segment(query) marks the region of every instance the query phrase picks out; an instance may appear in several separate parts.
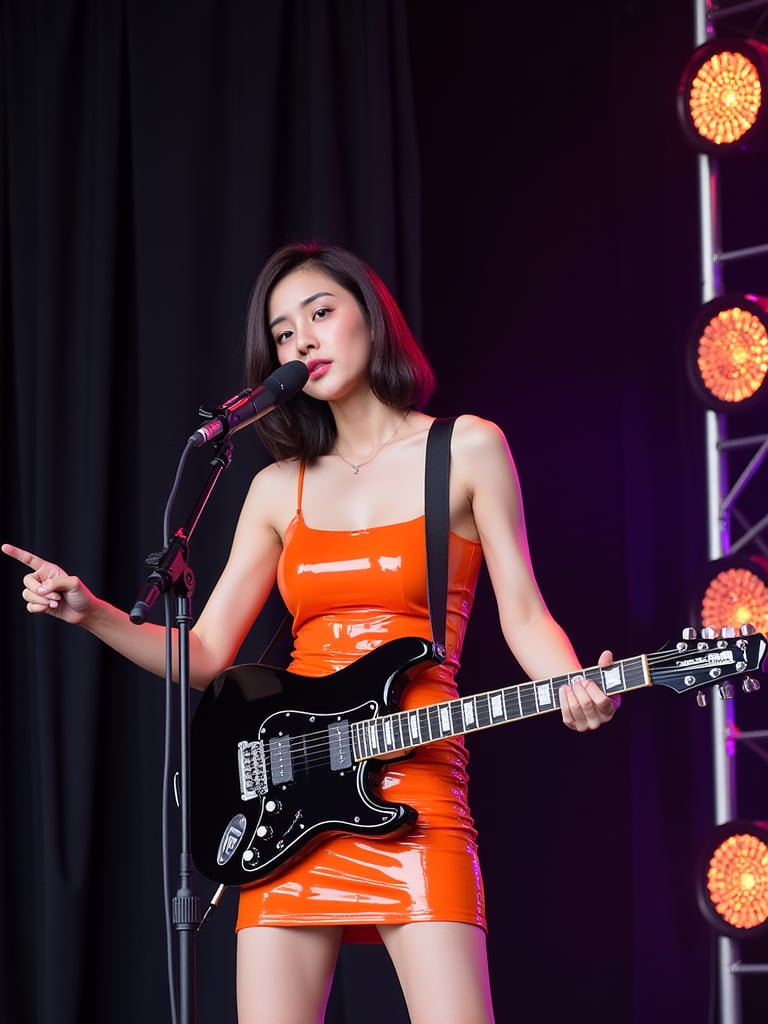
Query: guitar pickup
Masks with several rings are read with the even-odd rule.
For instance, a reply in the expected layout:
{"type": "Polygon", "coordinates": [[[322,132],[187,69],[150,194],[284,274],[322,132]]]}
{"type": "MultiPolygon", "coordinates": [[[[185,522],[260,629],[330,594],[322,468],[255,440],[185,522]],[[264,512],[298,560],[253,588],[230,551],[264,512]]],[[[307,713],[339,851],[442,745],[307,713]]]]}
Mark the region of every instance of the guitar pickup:
{"type": "Polygon", "coordinates": [[[269,744],[271,771],[271,780],[274,785],[282,785],[293,782],[294,777],[290,735],[280,735],[269,739],[269,744]]]}
{"type": "Polygon", "coordinates": [[[241,798],[245,801],[264,796],[268,790],[266,774],[266,767],[263,743],[259,741],[241,741],[238,745],[238,762],[241,794],[241,798]]]}
{"type": "Polygon", "coordinates": [[[328,734],[330,761],[331,770],[338,771],[351,767],[352,763],[351,749],[349,735],[349,724],[347,720],[334,723],[328,727],[328,734]]]}

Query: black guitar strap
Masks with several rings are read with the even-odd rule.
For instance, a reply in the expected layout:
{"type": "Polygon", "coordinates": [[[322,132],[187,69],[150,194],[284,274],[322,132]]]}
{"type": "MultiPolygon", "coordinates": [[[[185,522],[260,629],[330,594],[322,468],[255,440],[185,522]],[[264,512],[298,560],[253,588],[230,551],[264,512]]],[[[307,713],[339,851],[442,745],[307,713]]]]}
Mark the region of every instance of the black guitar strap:
{"type": "Polygon", "coordinates": [[[448,577],[449,499],[450,445],[455,418],[437,418],[430,428],[427,443],[425,473],[425,518],[428,596],[428,606],[436,660],[440,663],[446,658],[446,620],[448,577]]]}
{"type": "MultiPolygon", "coordinates": [[[[455,418],[436,418],[433,423],[428,434],[425,462],[425,517],[428,605],[436,662],[441,663],[446,657],[445,639],[448,577],[449,495],[450,445],[455,418]]],[[[291,616],[287,613],[258,661],[265,664],[276,647],[290,632],[291,616]]]]}

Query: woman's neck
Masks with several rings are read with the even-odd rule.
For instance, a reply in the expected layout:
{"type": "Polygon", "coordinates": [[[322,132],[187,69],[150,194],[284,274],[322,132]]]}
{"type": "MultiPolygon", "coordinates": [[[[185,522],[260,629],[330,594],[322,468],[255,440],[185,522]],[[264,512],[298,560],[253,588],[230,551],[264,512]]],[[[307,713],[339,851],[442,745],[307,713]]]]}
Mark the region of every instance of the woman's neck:
{"type": "Polygon", "coordinates": [[[369,400],[350,403],[339,403],[331,406],[337,433],[335,446],[351,458],[358,457],[362,460],[389,441],[393,433],[401,426],[408,413],[404,411],[384,404],[369,394],[369,400]]]}

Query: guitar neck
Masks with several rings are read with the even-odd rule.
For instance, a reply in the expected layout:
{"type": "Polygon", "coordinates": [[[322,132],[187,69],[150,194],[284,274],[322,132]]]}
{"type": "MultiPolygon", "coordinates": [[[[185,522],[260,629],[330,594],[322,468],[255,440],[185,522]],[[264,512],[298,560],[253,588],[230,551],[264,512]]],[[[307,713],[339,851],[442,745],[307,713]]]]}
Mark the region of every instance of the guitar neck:
{"type": "Polygon", "coordinates": [[[355,759],[359,761],[384,754],[397,753],[449,737],[462,735],[558,710],[560,706],[559,693],[561,687],[580,677],[592,679],[606,694],[614,695],[652,685],[646,655],[641,655],[613,663],[608,668],[595,667],[547,679],[525,682],[439,703],[392,713],[352,724],[352,740],[355,759]]]}

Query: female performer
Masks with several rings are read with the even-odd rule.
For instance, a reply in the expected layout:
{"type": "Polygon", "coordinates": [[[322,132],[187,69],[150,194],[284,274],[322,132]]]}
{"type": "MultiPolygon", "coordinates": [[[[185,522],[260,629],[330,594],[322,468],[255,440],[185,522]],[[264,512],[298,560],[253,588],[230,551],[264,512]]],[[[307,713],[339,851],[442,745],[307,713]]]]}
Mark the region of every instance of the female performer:
{"type": "MultiPolygon", "coordinates": [[[[391,295],[375,272],[354,254],[335,247],[301,243],[284,246],[269,259],[255,283],[248,310],[246,368],[252,387],[288,360],[302,360],[310,373],[302,393],[257,422],[256,429],[275,460],[255,475],[242,507],[226,564],[190,635],[190,683],[200,690],[233,662],[276,582],[293,619],[294,646],[289,670],[311,677],[327,676],[397,636],[430,636],[426,573],[424,471],[427,434],[433,419],[423,411],[435,385],[431,369],[391,295]]],[[[322,1022],[341,941],[383,941],[393,961],[413,1024],[488,1024],[494,1020],[486,956],[484,896],[474,828],[467,801],[466,748],[460,736],[420,746],[407,759],[385,762],[377,785],[385,799],[417,808],[418,820],[409,833],[396,837],[334,836],[267,881],[241,888],[238,913],[237,994],[240,1024],[314,1024],[322,1022]]],[[[404,709],[456,698],[455,678],[481,560],[487,563],[506,643],[532,680],[574,674],[559,693],[563,722],[577,732],[595,729],[613,717],[617,704],[582,675],[572,644],[545,604],[532,569],[517,473],[504,437],[497,425],[473,415],[457,417],[451,441],[449,571],[445,662],[421,670],[404,691],[404,709]]],[[[1,550],[28,566],[22,595],[28,610],[80,625],[151,674],[165,675],[165,630],[157,624],[134,625],[125,613],[93,595],[77,577],[34,554],[6,543],[1,550]]],[[[611,664],[607,650],[599,664],[611,664]]]]}

